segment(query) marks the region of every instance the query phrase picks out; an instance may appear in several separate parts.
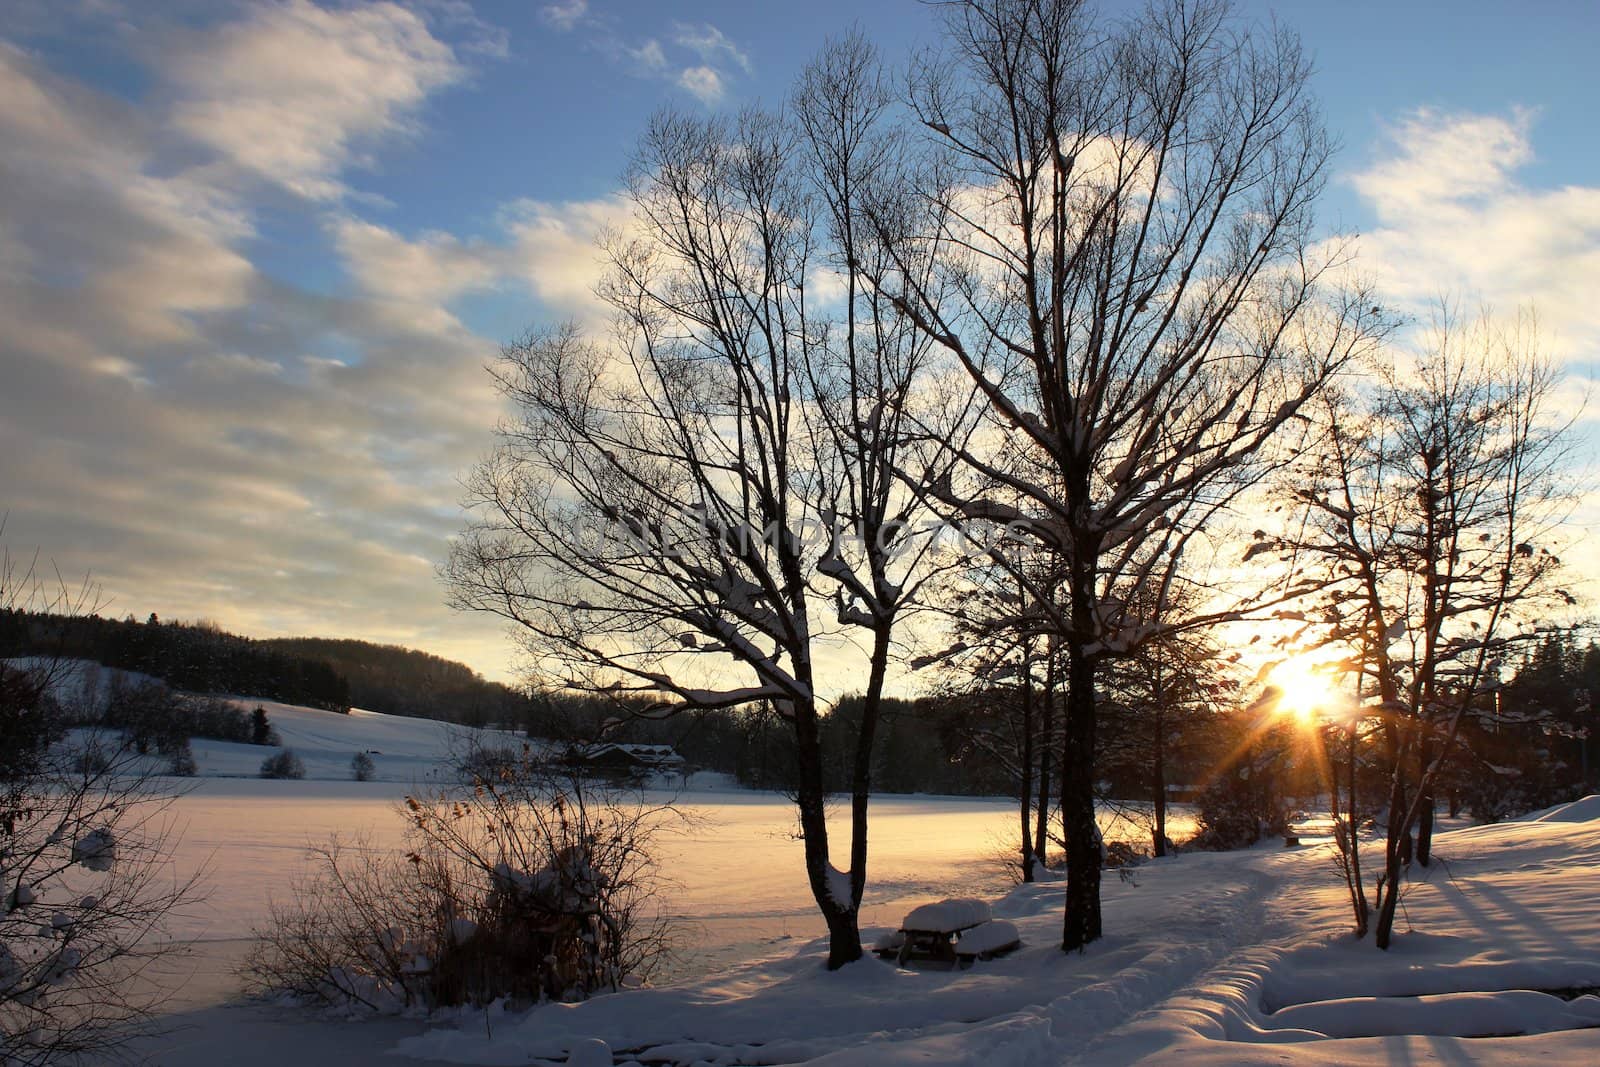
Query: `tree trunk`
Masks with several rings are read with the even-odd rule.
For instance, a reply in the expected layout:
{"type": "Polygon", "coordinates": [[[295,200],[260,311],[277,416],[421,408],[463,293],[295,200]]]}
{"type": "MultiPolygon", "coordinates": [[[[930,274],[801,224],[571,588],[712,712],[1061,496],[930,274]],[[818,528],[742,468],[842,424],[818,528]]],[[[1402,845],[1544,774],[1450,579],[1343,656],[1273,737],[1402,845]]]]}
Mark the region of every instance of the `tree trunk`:
{"type": "Polygon", "coordinates": [[[1034,733],[1031,675],[1031,639],[1025,639],[1022,659],[1021,692],[1022,724],[1019,801],[1022,882],[1034,882],[1034,855],[1032,822],[1031,818],[1034,733]]]}
{"type": "Polygon", "coordinates": [[[1332,816],[1335,824],[1336,841],[1343,862],[1342,871],[1351,903],[1357,940],[1364,938],[1369,928],[1369,914],[1360,867],[1359,817],[1357,811],[1357,723],[1352,722],[1346,732],[1346,752],[1348,760],[1348,774],[1345,782],[1341,784],[1337,765],[1330,750],[1328,756],[1328,776],[1331,787],[1332,816]],[[1341,811],[1340,790],[1347,789],[1345,803],[1341,811]]]}
{"type": "Polygon", "coordinates": [[[1435,799],[1431,782],[1431,777],[1428,773],[1431,756],[1430,747],[1425,739],[1419,743],[1418,755],[1419,783],[1422,791],[1416,833],[1415,859],[1424,867],[1430,866],[1431,842],[1435,818],[1435,799]]]}
{"type": "Polygon", "coordinates": [[[834,893],[838,880],[830,862],[818,715],[814,703],[795,704],[795,719],[797,770],[796,797],[803,840],[805,864],[812,893],[828,927],[830,943],[827,967],[835,970],[862,957],[856,908],[848,901],[839,901],[834,893]]]}
{"type": "Polygon", "coordinates": [[[1158,858],[1166,856],[1166,825],[1167,805],[1164,751],[1165,727],[1163,717],[1158,707],[1155,718],[1152,786],[1154,814],[1153,855],[1158,858]]]}
{"type": "Polygon", "coordinates": [[[1063,817],[1066,840],[1067,883],[1062,946],[1066,952],[1082,949],[1102,935],[1100,884],[1102,858],[1100,836],[1097,829],[1094,790],[1094,752],[1096,725],[1093,659],[1085,653],[1081,640],[1068,641],[1068,692],[1066,704],[1063,817]]]}
{"type": "Polygon", "coordinates": [[[1415,856],[1418,863],[1425,867],[1430,865],[1431,855],[1431,841],[1435,820],[1435,799],[1430,790],[1422,798],[1418,819],[1415,856]]]}
{"type": "Polygon", "coordinates": [[[1053,642],[1047,642],[1047,657],[1044,702],[1039,745],[1037,805],[1035,816],[1034,853],[1037,862],[1042,866],[1046,864],[1048,857],[1047,829],[1051,794],[1051,768],[1054,752],[1051,742],[1054,730],[1056,656],[1053,642]]]}
{"type": "Polygon", "coordinates": [[[1380,949],[1387,949],[1390,945],[1393,921],[1398,901],[1400,882],[1404,866],[1409,859],[1410,849],[1409,827],[1406,820],[1406,792],[1402,779],[1401,762],[1397,760],[1395,772],[1391,780],[1385,849],[1384,871],[1379,883],[1376,906],[1377,914],[1375,944],[1380,949]]]}
{"type": "MultiPolygon", "coordinates": [[[[1386,880],[1383,886],[1374,942],[1381,949],[1386,949],[1391,942],[1392,926],[1399,894],[1399,877],[1405,862],[1409,862],[1411,840],[1410,831],[1421,819],[1425,798],[1431,805],[1436,787],[1437,765],[1426,768],[1418,783],[1416,802],[1396,817],[1392,806],[1389,820],[1391,845],[1386,851],[1386,880]],[[1400,848],[1392,845],[1397,828],[1400,848]]],[[[1464,701],[1457,709],[1448,732],[1442,742],[1441,752],[1447,753],[1455,742],[1469,706],[1464,701]]],[[[1405,792],[1399,769],[1405,764],[1397,761],[1397,770],[1391,792],[1391,802],[1398,800],[1403,804],[1405,792]]]]}
{"type": "Polygon", "coordinates": [[[868,814],[876,727],[881,713],[882,697],[890,648],[891,631],[887,626],[875,631],[867,689],[864,696],[855,752],[852,779],[852,826],[850,871],[851,907],[857,913],[864,894],[868,862],[868,814]]]}

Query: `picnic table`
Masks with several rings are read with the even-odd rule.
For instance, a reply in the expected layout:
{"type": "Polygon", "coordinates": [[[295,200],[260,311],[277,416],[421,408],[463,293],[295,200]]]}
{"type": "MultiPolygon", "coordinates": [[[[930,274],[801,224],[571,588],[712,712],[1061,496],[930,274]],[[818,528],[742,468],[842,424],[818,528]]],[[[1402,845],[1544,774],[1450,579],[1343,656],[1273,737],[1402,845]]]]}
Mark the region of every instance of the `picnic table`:
{"type": "Polygon", "coordinates": [[[987,960],[1011,951],[1020,945],[1020,938],[1014,924],[993,919],[987,902],[972,898],[958,898],[920,906],[906,916],[898,932],[879,942],[874,951],[886,958],[892,955],[900,966],[918,960],[936,961],[966,967],[979,959],[987,960]]]}

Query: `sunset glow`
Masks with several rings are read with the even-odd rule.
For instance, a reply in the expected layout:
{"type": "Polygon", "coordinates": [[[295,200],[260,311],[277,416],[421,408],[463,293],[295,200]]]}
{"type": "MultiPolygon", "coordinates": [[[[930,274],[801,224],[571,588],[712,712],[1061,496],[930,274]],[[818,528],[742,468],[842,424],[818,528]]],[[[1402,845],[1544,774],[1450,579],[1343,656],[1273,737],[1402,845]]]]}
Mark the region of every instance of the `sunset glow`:
{"type": "Polygon", "coordinates": [[[1311,724],[1320,714],[1332,710],[1340,699],[1326,665],[1304,656],[1298,656],[1279,664],[1269,675],[1268,682],[1280,692],[1276,705],[1277,714],[1296,717],[1302,723],[1311,724]]]}
{"type": "Polygon", "coordinates": [[[1007,1066],[1600,1062],[1600,435],[1600,147],[1600,4],[1240,0],[810,0],[0,0],[0,1067],[141,1061],[172,1067],[340,1067],[348,1062],[1007,1066]]]}

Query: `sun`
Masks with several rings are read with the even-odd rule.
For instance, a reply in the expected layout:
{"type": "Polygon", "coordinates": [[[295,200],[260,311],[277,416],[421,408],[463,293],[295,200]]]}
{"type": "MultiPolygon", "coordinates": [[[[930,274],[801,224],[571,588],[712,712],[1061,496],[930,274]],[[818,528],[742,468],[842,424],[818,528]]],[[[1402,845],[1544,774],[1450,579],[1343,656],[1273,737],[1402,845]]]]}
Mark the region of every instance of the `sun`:
{"type": "Polygon", "coordinates": [[[1315,720],[1319,712],[1330,710],[1338,700],[1330,684],[1329,676],[1318,668],[1317,663],[1302,656],[1284,661],[1271,671],[1268,681],[1279,690],[1277,709],[1280,714],[1293,716],[1303,723],[1309,723],[1315,720]]]}

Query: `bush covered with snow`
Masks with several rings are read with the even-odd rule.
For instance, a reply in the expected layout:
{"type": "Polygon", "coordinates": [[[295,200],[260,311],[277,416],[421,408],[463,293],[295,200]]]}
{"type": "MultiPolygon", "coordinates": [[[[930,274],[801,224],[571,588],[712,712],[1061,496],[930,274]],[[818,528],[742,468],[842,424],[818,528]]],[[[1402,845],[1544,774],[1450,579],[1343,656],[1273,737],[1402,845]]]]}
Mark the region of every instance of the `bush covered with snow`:
{"type": "Polygon", "coordinates": [[[257,991],[289,993],[324,1004],[385,1012],[586,997],[649,973],[666,949],[666,923],[656,896],[652,842],[671,812],[605,786],[547,770],[525,749],[515,762],[463,762],[468,767],[495,766],[489,778],[466,773],[466,784],[406,797],[402,813],[409,826],[403,856],[334,842],[313,851],[313,864],[288,901],[273,905],[271,920],[245,970],[257,991]]]}

